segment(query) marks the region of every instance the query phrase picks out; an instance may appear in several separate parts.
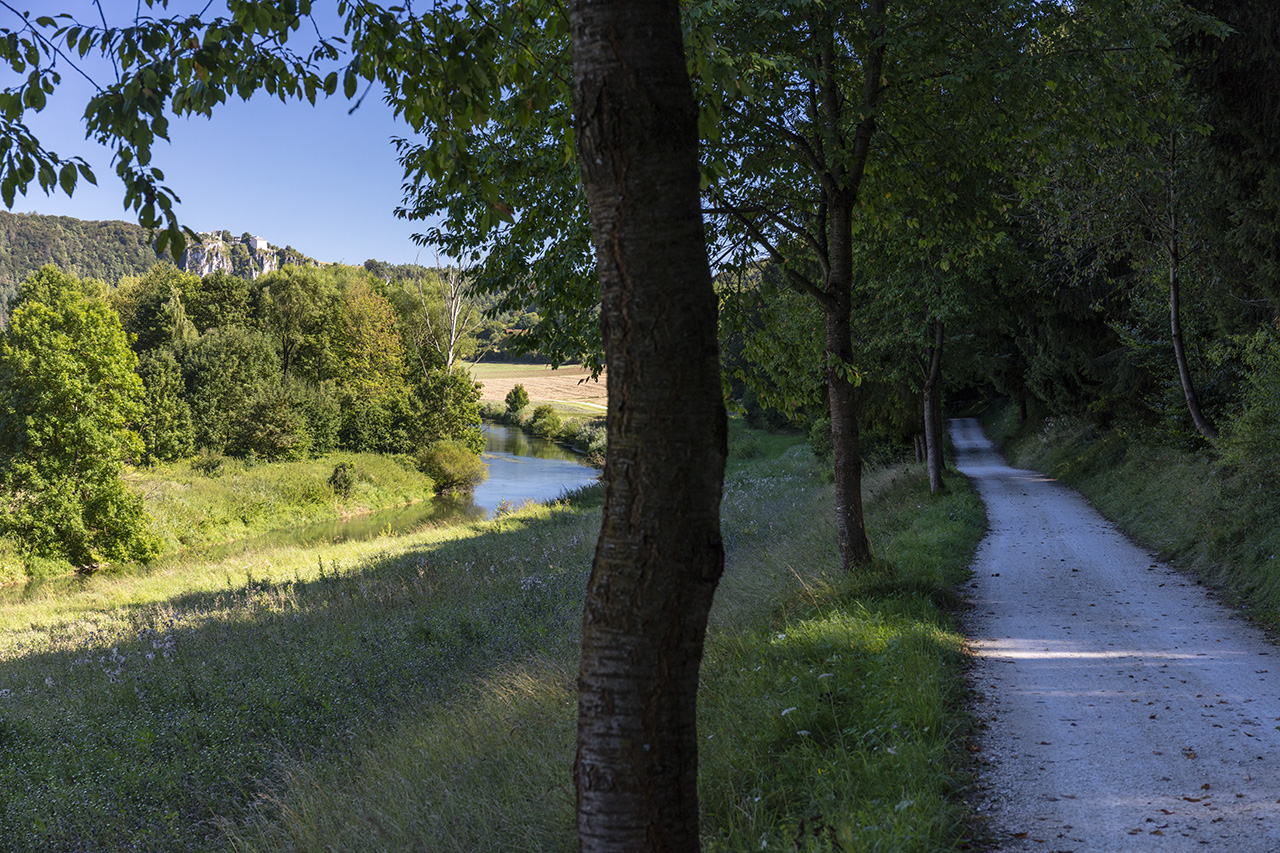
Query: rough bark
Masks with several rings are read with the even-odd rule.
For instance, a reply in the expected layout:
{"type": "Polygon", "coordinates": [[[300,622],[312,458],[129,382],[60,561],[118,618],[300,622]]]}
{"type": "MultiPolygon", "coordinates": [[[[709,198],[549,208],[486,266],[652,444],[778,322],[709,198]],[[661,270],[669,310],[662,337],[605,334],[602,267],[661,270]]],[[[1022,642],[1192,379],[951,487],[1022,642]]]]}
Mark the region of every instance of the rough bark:
{"type": "Polygon", "coordinates": [[[926,462],[931,492],[936,494],[945,490],[943,475],[943,437],[941,403],[941,370],[944,329],[942,321],[935,321],[933,325],[933,342],[928,351],[928,362],[923,384],[922,403],[925,430],[926,462]]]}
{"type": "Polygon", "coordinates": [[[576,767],[579,846],[583,850],[690,851],[698,849],[696,694],[707,616],[724,563],[719,517],[727,430],[718,371],[716,304],[707,261],[698,194],[696,111],[686,69],[677,1],[631,2],[578,0],[571,9],[577,137],[596,244],[609,396],[606,506],[584,610],[576,767]]]}

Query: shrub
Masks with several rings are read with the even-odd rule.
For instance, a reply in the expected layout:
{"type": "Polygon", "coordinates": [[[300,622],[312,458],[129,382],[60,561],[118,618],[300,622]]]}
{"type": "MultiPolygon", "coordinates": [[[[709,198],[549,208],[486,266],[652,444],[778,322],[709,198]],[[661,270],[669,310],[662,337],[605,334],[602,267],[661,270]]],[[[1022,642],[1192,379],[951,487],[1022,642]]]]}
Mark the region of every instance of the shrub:
{"type": "Polygon", "coordinates": [[[349,461],[339,463],[334,469],[327,482],[332,487],[334,492],[345,499],[350,497],[357,479],[355,464],[349,461]]]}
{"type": "Polygon", "coordinates": [[[762,457],[764,453],[761,443],[755,435],[747,434],[734,437],[728,444],[728,453],[730,458],[737,459],[750,459],[762,457]]]}
{"type": "Polygon", "coordinates": [[[506,395],[505,400],[508,412],[515,414],[530,404],[530,400],[527,392],[522,384],[516,384],[506,395]]]}
{"type": "Polygon", "coordinates": [[[192,460],[191,465],[193,470],[210,478],[220,477],[225,471],[225,457],[222,453],[204,450],[192,460]]]}
{"type": "Polygon", "coordinates": [[[833,454],[833,440],[831,430],[831,421],[827,418],[820,418],[811,425],[808,437],[808,444],[814,455],[820,461],[829,462],[833,454]]]}
{"type": "Polygon", "coordinates": [[[543,404],[535,408],[529,421],[526,426],[527,431],[543,437],[554,438],[561,427],[561,417],[554,407],[548,404],[543,404]]]}
{"type": "Polygon", "coordinates": [[[433,444],[418,454],[416,460],[419,470],[431,477],[440,491],[470,491],[488,476],[488,466],[463,441],[445,440],[433,444]]]}

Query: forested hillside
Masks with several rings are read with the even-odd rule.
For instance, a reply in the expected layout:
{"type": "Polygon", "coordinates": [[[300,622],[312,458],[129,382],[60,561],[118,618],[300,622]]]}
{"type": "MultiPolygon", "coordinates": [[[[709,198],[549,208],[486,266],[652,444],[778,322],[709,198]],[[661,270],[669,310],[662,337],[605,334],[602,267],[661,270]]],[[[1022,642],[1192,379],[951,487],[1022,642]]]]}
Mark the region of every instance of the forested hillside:
{"type": "MultiPolygon", "coordinates": [[[[0,327],[5,321],[9,304],[16,297],[21,282],[48,263],[83,280],[98,280],[111,290],[125,277],[145,275],[158,261],[173,261],[167,250],[158,256],[153,247],[153,234],[139,225],[118,221],[85,221],[69,217],[0,211],[0,327]]],[[[287,265],[317,265],[316,261],[290,246],[280,248],[246,232],[237,238],[226,230],[207,233],[190,242],[176,264],[180,270],[203,275],[221,270],[248,281],[287,265]]]]}
{"type": "Polygon", "coordinates": [[[33,214],[18,214],[0,210],[0,311],[16,295],[19,283],[46,264],[53,264],[77,277],[99,279],[112,286],[123,276],[145,274],[158,260],[147,230],[136,224],[119,221],[84,221],[70,217],[33,214]]]}

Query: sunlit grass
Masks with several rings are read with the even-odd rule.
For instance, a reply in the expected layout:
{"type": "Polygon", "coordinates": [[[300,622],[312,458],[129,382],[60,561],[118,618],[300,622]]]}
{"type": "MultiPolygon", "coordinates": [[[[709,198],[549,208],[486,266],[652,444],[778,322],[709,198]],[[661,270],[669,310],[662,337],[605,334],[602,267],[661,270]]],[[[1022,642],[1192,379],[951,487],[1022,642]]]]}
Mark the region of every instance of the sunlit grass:
{"type": "Polygon", "coordinates": [[[141,494],[167,551],[188,546],[241,539],[259,533],[355,515],[427,499],[433,494],[433,482],[405,459],[376,454],[337,453],[313,460],[248,465],[242,460],[225,458],[216,477],[198,470],[197,460],[184,460],[147,469],[131,470],[125,480],[141,494]],[[354,464],[355,480],[350,496],[336,495],[328,480],[339,462],[354,464]]]}
{"type": "MultiPolygon", "coordinates": [[[[137,849],[342,850],[559,850],[573,847],[574,688],[581,600],[599,525],[599,488],[570,505],[531,507],[486,523],[316,549],[288,548],[134,577],[93,577],[77,592],[40,592],[0,605],[0,835],[15,850],[119,849],[124,838],[137,849]]],[[[722,516],[728,563],[713,613],[701,695],[703,821],[706,845],[723,850],[796,849],[945,850],[958,836],[958,640],[944,610],[981,525],[981,513],[961,483],[944,499],[930,498],[917,475],[900,470],[871,477],[873,535],[883,560],[855,577],[836,574],[830,493],[802,446],[753,456],[735,462],[727,479],[722,516]]]]}
{"type": "Polygon", "coordinates": [[[239,812],[262,793],[286,757],[338,756],[456,693],[462,683],[530,655],[565,656],[573,645],[594,524],[589,512],[560,507],[527,509],[482,526],[351,545],[323,552],[296,550],[261,555],[246,566],[205,567],[182,577],[103,578],[82,593],[6,607],[0,665],[0,793],[0,836],[8,849],[115,849],[116,839],[136,839],[143,850],[215,845],[220,837],[210,820],[239,812]]]}

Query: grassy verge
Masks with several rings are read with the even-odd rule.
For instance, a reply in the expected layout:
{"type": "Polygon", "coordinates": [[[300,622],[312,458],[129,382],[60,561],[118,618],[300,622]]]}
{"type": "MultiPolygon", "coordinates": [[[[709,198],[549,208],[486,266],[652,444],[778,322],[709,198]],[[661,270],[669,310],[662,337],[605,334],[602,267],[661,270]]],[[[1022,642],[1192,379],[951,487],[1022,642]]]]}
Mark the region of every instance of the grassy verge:
{"type": "MultiPolygon", "coordinates": [[[[0,837],[14,850],[119,849],[123,838],[139,849],[308,849],[551,850],[572,849],[574,683],[580,603],[598,526],[598,495],[574,503],[530,509],[478,525],[316,549],[286,549],[148,576],[89,578],[79,593],[0,604],[0,837]]],[[[835,576],[831,498],[802,447],[778,452],[773,438],[759,438],[760,451],[736,462],[727,480],[723,513],[728,565],[713,615],[701,694],[705,845],[716,850],[776,849],[935,850],[956,844],[963,816],[954,789],[963,780],[960,647],[948,610],[982,526],[981,507],[959,481],[950,495],[933,499],[918,478],[899,469],[881,471],[872,483],[871,521],[882,560],[856,576],[835,576]]]]}
{"type": "Polygon", "coordinates": [[[1192,453],[1146,442],[1134,433],[1098,430],[1082,419],[1062,418],[1019,424],[1015,407],[993,409],[986,427],[1016,465],[1042,470],[1080,491],[1103,513],[1133,538],[1159,554],[1160,558],[1188,568],[1207,584],[1223,591],[1230,600],[1245,606],[1256,620],[1273,630],[1280,629],[1280,519],[1280,480],[1262,466],[1229,464],[1207,451],[1192,453]]]}
{"type": "MultiPolygon", "coordinates": [[[[778,457],[757,456],[738,465],[727,481],[723,516],[729,565],[715,606],[701,692],[702,774],[705,844],[713,850],[932,850],[952,848],[962,836],[963,809],[956,794],[965,779],[959,699],[962,691],[961,641],[948,611],[983,526],[982,507],[962,483],[944,499],[932,499],[922,481],[897,469],[879,474],[872,516],[884,557],[876,567],[854,577],[833,577],[828,569],[835,560],[830,491],[813,478],[805,452],[793,451],[778,457]]],[[[573,656],[569,654],[522,661],[486,678],[345,761],[291,762],[268,804],[248,823],[228,829],[239,850],[348,849],[375,833],[379,849],[486,850],[568,850],[574,848],[571,767],[574,745],[573,656]]]]}
{"type": "Polygon", "coordinates": [[[187,460],[129,472],[125,480],[142,495],[167,551],[189,546],[229,541],[270,531],[403,505],[431,497],[434,486],[430,478],[394,457],[371,454],[339,453],[312,460],[246,465],[241,459],[219,459],[213,475],[200,469],[200,460],[187,460]],[[338,495],[328,481],[336,466],[343,461],[355,465],[355,481],[349,495],[338,495]]]}

